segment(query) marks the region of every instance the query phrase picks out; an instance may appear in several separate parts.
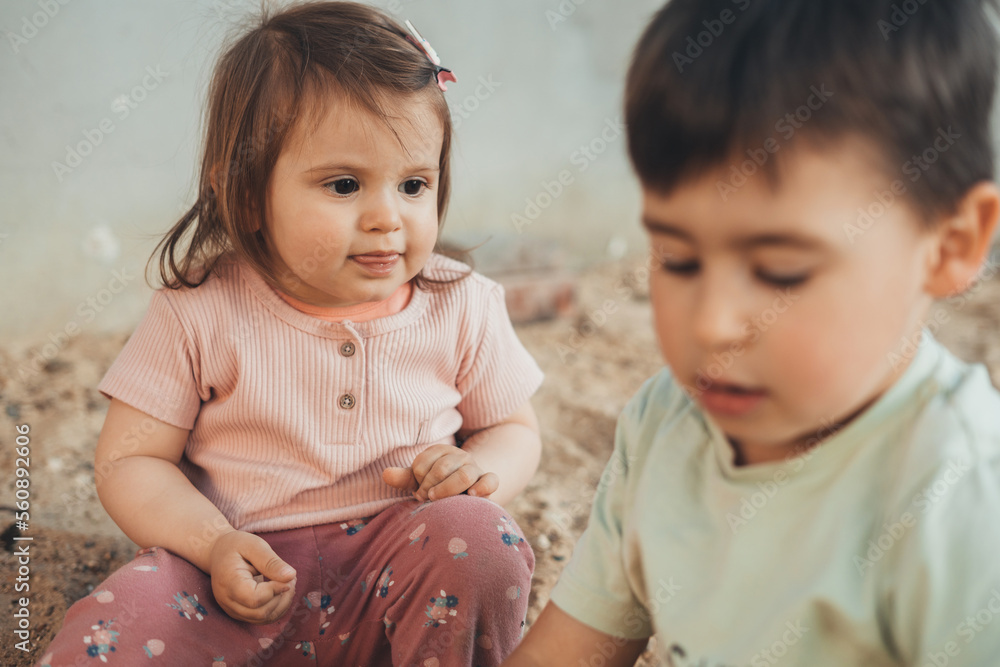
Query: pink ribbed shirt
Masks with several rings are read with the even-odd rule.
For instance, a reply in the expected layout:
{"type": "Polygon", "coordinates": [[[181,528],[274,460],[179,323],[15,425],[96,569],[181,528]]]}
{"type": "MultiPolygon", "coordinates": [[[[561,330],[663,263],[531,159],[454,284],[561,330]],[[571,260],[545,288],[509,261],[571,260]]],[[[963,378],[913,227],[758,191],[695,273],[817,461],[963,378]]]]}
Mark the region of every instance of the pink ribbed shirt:
{"type": "MultiPolygon", "coordinates": [[[[383,483],[380,472],[388,466],[409,466],[416,455],[431,443],[452,442],[458,428],[479,429],[498,423],[527,400],[540,385],[542,373],[518,340],[507,315],[502,287],[477,273],[439,292],[414,289],[407,305],[397,313],[363,322],[330,322],[300,311],[281,298],[255,271],[232,259],[225,259],[199,288],[155,291],[145,317],[99,385],[99,390],[163,421],[191,431],[179,468],[239,531],[263,532],[370,516],[408,495],[383,483]]],[[[468,269],[464,265],[435,254],[424,271],[431,278],[450,278],[468,269]]]]}

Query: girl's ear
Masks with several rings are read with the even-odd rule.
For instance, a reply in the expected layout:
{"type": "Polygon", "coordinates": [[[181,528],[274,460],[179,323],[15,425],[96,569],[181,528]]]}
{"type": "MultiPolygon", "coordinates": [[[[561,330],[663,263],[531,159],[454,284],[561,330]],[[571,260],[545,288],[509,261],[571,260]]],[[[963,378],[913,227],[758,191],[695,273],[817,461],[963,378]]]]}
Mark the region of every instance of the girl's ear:
{"type": "Polygon", "coordinates": [[[939,229],[933,233],[935,237],[925,290],[933,298],[944,298],[963,292],[974,284],[983,262],[990,250],[1000,214],[1000,191],[993,182],[983,181],[972,187],[962,199],[954,213],[939,221],[939,229]]]}

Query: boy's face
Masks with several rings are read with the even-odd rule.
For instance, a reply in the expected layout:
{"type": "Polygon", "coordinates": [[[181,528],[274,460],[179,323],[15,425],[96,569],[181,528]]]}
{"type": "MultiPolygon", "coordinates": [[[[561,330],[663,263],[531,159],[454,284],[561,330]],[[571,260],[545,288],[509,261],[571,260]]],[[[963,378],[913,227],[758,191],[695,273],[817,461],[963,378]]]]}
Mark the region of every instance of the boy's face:
{"type": "Polygon", "coordinates": [[[878,196],[891,187],[862,142],[844,140],[826,151],[800,146],[783,149],[779,184],[773,190],[761,172],[723,200],[716,183],[729,181],[728,163],[665,194],[644,190],[644,219],[657,265],[649,284],[660,347],[675,376],[736,446],[742,463],[780,459],[797,452],[820,433],[830,433],[871,403],[899,377],[910,359],[899,361],[904,339],[919,329],[932,299],[923,292],[934,241],[905,201],[898,196],[870,226],[858,209],[879,213],[878,196]]]}

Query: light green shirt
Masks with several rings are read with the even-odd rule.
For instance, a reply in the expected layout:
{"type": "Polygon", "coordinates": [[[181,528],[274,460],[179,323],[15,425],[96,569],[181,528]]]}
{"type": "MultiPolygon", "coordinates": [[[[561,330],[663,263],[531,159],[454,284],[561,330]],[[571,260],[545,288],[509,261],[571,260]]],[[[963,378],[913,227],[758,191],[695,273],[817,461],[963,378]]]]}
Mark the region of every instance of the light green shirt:
{"type": "Polygon", "coordinates": [[[1000,397],[984,368],[960,362],[927,333],[905,374],[864,413],[803,455],[780,462],[736,468],[726,437],[706,418],[665,370],[647,381],[619,418],[614,453],[601,479],[588,526],[551,597],[559,607],[582,622],[615,637],[642,638],[656,633],[662,660],[671,667],[856,666],[994,667],[1000,664],[1000,397]]]}

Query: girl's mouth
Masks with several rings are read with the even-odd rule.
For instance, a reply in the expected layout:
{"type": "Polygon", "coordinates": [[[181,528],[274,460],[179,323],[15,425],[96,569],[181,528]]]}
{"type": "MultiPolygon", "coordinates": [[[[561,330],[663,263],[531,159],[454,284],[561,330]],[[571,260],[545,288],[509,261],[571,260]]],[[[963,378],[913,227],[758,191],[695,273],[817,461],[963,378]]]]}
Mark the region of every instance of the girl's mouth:
{"type": "Polygon", "coordinates": [[[366,272],[375,276],[386,276],[390,274],[398,263],[400,257],[400,253],[369,253],[371,254],[353,255],[349,257],[352,261],[366,272]]]}

